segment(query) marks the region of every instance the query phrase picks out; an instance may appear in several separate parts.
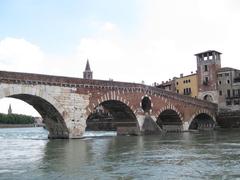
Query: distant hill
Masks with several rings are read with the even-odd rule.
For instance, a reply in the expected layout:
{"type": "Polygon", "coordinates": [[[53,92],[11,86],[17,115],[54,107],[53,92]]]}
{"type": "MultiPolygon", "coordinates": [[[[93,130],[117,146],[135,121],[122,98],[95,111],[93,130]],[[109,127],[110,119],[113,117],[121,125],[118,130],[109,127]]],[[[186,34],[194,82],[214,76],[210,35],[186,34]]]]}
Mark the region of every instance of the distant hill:
{"type": "Polygon", "coordinates": [[[6,114],[0,113],[0,124],[33,124],[34,122],[34,117],[25,115],[17,114],[6,114]]]}

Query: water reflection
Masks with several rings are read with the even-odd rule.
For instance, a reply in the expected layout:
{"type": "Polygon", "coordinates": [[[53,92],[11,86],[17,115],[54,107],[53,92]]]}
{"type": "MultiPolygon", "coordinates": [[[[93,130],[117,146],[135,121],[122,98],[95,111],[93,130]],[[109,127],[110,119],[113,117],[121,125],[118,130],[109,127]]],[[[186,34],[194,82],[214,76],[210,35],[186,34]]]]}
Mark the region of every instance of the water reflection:
{"type": "MultiPolygon", "coordinates": [[[[5,153],[0,153],[0,179],[105,179],[196,179],[227,179],[240,178],[239,168],[240,154],[240,131],[231,131],[233,132],[226,131],[214,132],[210,131],[204,132],[176,133],[171,133],[160,136],[140,136],[104,137],[69,140],[26,139],[17,138],[1,139],[0,144],[0,151],[5,153]]],[[[0,129],[0,138],[2,132],[0,129]]]]}

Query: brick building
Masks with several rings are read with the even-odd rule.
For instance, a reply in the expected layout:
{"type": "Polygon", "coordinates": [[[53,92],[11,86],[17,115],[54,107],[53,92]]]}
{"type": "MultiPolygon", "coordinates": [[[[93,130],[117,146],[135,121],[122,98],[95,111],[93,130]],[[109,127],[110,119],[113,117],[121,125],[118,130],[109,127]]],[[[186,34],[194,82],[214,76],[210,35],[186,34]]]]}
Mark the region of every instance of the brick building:
{"type": "Polygon", "coordinates": [[[198,85],[198,98],[210,101],[216,103],[218,102],[218,98],[217,81],[217,73],[218,71],[221,67],[221,56],[220,58],[221,53],[217,51],[211,50],[196,54],[195,55],[197,59],[197,65],[198,85]]]}

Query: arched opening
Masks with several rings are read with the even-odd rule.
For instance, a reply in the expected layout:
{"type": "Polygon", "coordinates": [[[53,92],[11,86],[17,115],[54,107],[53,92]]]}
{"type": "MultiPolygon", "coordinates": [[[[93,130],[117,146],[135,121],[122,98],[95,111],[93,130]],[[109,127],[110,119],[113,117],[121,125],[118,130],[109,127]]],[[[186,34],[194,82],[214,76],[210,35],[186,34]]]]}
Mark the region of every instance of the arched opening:
{"type": "Polygon", "coordinates": [[[151,99],[150,101],[149,97],[145,96],[142,100],[141,102],[141,106],[144,112],[149,112],[151,108],[151,99]]]}
{"type": "Polygon", "coordinates": [[[93,113],[90,114],[87,120],[86,125],[87,123],[86,131],[117,131],[118,134],[122,135],[129,134],[133,134],[137,133],[138,129],[138,125],[136,117],[130,108],[125,104],[119,101],[115,100],[111,100],[103,102],[96,107],[93,113]]]}
{"type": "Polygon", "coordinates": [[[213,102],[213,97],[210,95],[208,94],[204,96],[203,99],[210,102],[213,102]]]}
{"type": "Polygon", "coordinates": [[[162,130],[170,132],[178,132],[182,130],[182,123],[181,119],[176,111],[175,111],[171,109],[166,109],[168,110],[163,111],[159,116],[157,120],[157,123],[162,130]]]}
{"type": "Polygon", "coordinates": [[[210,115],[209,115],[205,113],[200,113],[202,114],[198,114],[192,121],[189,127],[190,130],[206,130],[213,129],[215,126],[215,122],[210,115]]]}
{"type": "Polygon", "coordinates": [[[45,126],[49,133],[48,136],[50,138],[68,138],[69,136],[68,130],[65,123],[63,118],[56,108],[50,103],[46,100],[38,96],[31,95],[27,94],[16,94],[14,95],[8,96],[8,98],[13,98],[21,100],[32,106],[39,114],[43,120],[43,121],[45,124],[45,126]]]}

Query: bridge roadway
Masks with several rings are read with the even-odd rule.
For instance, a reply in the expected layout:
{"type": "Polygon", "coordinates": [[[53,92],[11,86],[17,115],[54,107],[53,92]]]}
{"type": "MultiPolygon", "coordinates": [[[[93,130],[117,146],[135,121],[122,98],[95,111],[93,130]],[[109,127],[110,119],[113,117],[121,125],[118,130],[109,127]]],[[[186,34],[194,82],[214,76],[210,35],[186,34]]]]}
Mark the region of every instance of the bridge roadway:
{"type": "Polygon", "coordinates": [[[161,130],[172,131],[186,131],[190,129],[197,129],[200,127],[214,127],[216,120],[217,104],[178,94],[154,87],[141,84],[112,81],[94,80],[90,80],[77,78],[26,73],[0,71],[0,98],[9,97],[16,98],[24,101],[31,105],[37,110],[44,120],[49,131],[49,138],[80,138],[84,132],[88,121],[92,114],[96,113],[96,108],[101,106],[110,113],[113,118],[117,125],[117,129],[122,129],[118,133],[128,134],[128,129],[133,134],[148,134],[160,132],[161,130]],[[120,126],[124,123],[124,127],[120,126]]]}

